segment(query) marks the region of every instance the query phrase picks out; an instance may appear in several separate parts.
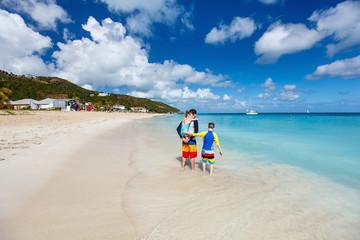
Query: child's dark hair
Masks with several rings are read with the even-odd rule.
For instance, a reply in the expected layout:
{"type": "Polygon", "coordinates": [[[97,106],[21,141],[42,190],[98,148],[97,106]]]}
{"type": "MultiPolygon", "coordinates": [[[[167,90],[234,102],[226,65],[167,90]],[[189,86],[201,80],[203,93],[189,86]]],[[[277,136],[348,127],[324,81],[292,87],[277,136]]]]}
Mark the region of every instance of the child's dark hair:
{"type": "Polygon", "coordinates": [[[215,128],[215,124],[212,122],[211,121],[208,125],[208,128],[215,128]]]}
{"type": "Polygon", "coordinates": [[[190,112],[186,110],[185,117],[187,117],[188,116],[190,112]]]}
{"type": "Polygon", "coordinates": [[[198,112],[194,109],[190,109],[189,112],[190,113],[194,115],[198,114],[196,113],[198,112]]]}

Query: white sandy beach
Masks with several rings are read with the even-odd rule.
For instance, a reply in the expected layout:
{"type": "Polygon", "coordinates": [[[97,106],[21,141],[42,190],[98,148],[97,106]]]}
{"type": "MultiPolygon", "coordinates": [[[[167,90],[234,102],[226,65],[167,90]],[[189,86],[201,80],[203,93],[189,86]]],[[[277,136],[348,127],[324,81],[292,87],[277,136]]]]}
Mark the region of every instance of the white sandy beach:
{"type": "Polygon", "coordinates": [[[188,165],[184,171],[180,169],[181,153],[180,143],[174,129],[160,132],[155,120],[143,119],[153,115],[105,113],[39,113],[34,115],[18,116],[1,116],[1,141],[6,143],[0,152],[6,160],[0,161],[0,226],[1,240],[46,239],[238,239],[309,239],[356,239],[360,234],[359,207],[355,204],[360,198],[357,192],[345,189],[339,185],[326,182],[310,173],[299,173],[297,169],[284,165],[245,166],[233,173],[224,169],[226,161],[241,160],[227,152],[215,167],[215,174],[212,178],[200,171],[200,158],[196,159],[196,172],[191,172],[188,165]],[[341,191],[344,195],[333,198],[335,191],[341,191]],[[43,130],[39,127],[42,123],[50,125],[43,130]],[[10,146],[26,146],[11,150],[10,146]],[[40,142],[26,141],[27,137],[40,142]],[[11,144],[21,140],[21,144],[11,144]],[[6,130],[6,137],[2,134],[6,130]]]}
{"type": "Polygon", "coordinates": [[[129,165],[128,159],[135,146],[132,141],[133,129],[123,126],[120,132],[113,133],[112,129],[119,127],[131,120],[155,116],[151,114],[129,114],[86,112],[21,112],[21,115],[12,115],[0,116],[1,147],[0,156],[2,160],[0,164],[0,199],[1,203],[0,214],[0,231],[1,239],[121,239],[126,238],[131,239],[133,235],[132,226],[122,209],[122,195],[125,185],[135,172],[129,165]]]}

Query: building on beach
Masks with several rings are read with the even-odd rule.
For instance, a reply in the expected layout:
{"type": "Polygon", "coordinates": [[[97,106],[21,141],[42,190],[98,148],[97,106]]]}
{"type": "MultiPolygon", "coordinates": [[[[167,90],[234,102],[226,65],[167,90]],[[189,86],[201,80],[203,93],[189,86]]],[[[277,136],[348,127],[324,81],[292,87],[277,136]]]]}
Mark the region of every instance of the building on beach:
{"type": "Polygon", "coordinates": [[[131,107],[131,111],[134,112],[141,113],[145,113],[149,111],[145,108],[143,107],[142,107],[131,107]]]}
{"type": "Polygon", "coordinates": [[[12,106],[14,110],[22,109],[27,108],[30,106],[31,102],[35,102],[37,100],[31,99],[23,99],[15,101],[10,101],[11,108],[12,106]]]}
{"type": "Polygon", "coordinates": [[[10,101],[10,104],[13,109],[16,110],[28,108],[33,109],[55,109],[57,108],[63,110],[70,110],[69,106],[79,103],[75,100],[71,99],[57,99],[47,98],[39,101],[32,99],[23,99],[15,101],[10,101]]]}
{"type": "Polygon", "coordinates": [[[111,107],[115,110],[123,111],[127,110],[125,108],[125,106],[121,105],[114,105],[111,107]]]}
{"type": "Polygon", "coordinates": [[[72,99],[55,99],[53,103],[53,107],[56,108],[63,110],[71,111],[70,106],[74,104],[77,104],[77,101],[72,99]]]}
{"type": "Polygon", "coordinates": [[[34,101],[34,102],[37,106],[38,107],[33,109],[52,109],[53,107],[53,102],[57,99],[48,98],[38,101],[34,101]]]}

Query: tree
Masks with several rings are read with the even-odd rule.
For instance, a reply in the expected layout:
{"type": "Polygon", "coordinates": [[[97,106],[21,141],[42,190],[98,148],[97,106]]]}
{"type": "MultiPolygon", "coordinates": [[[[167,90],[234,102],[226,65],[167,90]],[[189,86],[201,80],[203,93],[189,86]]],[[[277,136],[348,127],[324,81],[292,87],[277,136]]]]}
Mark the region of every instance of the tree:
{"type": "Polygon", "coordinates": [[[9,98],[13,92],[8,88],[9,86],[9,84],[7,80],[3,78],[2,78],[0,82],[0,108],[4,108],[4,107],[9,105],[9,98]]]}

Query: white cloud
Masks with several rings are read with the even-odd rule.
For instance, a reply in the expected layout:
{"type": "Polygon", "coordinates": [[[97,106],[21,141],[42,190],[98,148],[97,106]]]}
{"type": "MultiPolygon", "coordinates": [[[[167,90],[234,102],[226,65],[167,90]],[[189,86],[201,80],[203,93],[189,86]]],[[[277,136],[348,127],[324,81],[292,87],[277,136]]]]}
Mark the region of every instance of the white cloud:
{"type": "Polygon", "coordinates": [[[255,51],[256,55],[261,55],[256,62],[260,64],[264,64],[275,63],[282,55],[294,53],[304,50],[309,49],[313,46],[324,37],[324,36],[314,29],[309,29],[303,24],[282,24],[281,22],[277,22],[272,24],[262,36],[255,44],[255,51]]]}
{"type": "Polygon", "coordinates": [[[232,22],[228,25],[221,24],[218,28],[214,28],[206,35],[205,42],[209,44],[216,44],[220,43],[224,44],[227,41],[235,42],[235,41],[251,36],[253,33],[257,28],[257,27],[253,20],[249,18],[235,17],[232,22]]]}
{"type": "Polygon", "coordinates": [[[63,31],[63,38],[65,41],[75,39],[75,34],[70,32],[67,28],[64,28],[63,31]]]}
{"type": "Polygon", "coordinates": [[[281,91],[280,96],[280,100],[285,101],[293,101],[301,97],[302,93],[297,90],[297,86],[295,85],[285,85],[281,91]]]}
{"type": "Polygon", "coordinates": [[[87,89],[88,90],[94,90],[92,85],[88,84],[85,84],[80,87],[87,89]]]}
{"type": "Polygon", "coordinates": [[[192,25],[193,15],[193,9],[192,11],[188,11],[183,14],[181,18],[181,21],[186,28],[190,30],[194,30],[195,28],[193,24],[192,25]]]}
{"type": "Polygon", "coordinates": [[[269,5],[274,4],[280,1],[278,0],[259,0],[260,3],[261,1],[261,3],[269,5]]]}
{"type": "Polygon", "coordinates": [[[264,90],[268,92],[275,91],[276,89],[276,85],[270,77],[268,78],[267,78],[265,82],[259,86],[266,88],[266,90],[264,90]]]}
{"type": "Polygon", "coordinates": [[[261,87],[266,88],[265,91],[265,93],[261,93],[254,97],[254,98],[259,99],[265,99],[263,100],[270,98],[272,95],[271,91],[272,92],[276,90],[276,85],[270,77],[269,78],[268,77],[264,83],[260,85],[261,87]]]}
{"type": "Polygon", "coordinates": [[[119,94],[121,93],[119,89],[116,88],[112,90],[114,93],[119,94]]]}
{"type": "Polygon", "coordinates": [[[282,24],[279,22],[272,24],[263,35],[255,44],[255,52],[257,55],[261,55],[256,62],[262,64],[275,63],[282,55],[294,53],[312,48],[316,43],[327,37],[336,42],[327,45],[327,54],[330,58],[340,51],[358,47],[360,43],[360,1],[346,1],[341,3],[340,3],[335,7],[324,10],[316,11],[310,16],[308,20],[316,23],[316,29],[309,29],[303,24],[282,24]]]}
{"type": "Polygon", "coordinates": [[[242,93],[245,89],[245,87],[239,89],[235,92],[239,93],[242,93]]]}
{"type": "Polygon", "coordinates": [[[232,96],[230,96],[226,94],[223,95],[223,100],[226,101],[228,101],[232,99],[232,96]]]}
{"type": "Polygon", "coordinates": [[[263,93],[261,93],[254,97],[256,99],[265,99],[263,100],[270,98],[271,97],[271,93],[267,92],[263,93]]]}
{"type": "Polygon", "coordinates": [[[237,99],[235,99],[235,103],[234,107],[237,108],[242,109],[246,107],[247,107],[247,102],[245,101],[241,101],[237,99]]]}
{"type": "Polygon", "coordinates": [[[171,60],[166,60],[162,63],[149,63],[147,53],[143,46],[141,41],[126,34],[126,29],[121,23],[115,22],[108,18],[103,20],[101,24],[93,17],[89,17],[88,22],[83,25],[83,29],[89,32],[92,39],[84,38],[77,40],[68,41],[65,43],[57,43],[60,50],[53,53],[53,57],[56,62],[57,70],[54,75],[67,79],[79,85],[87,84],[92,85],[95,89],[100,86],[114,87],[125,86],[129,87],[131,95],[143,97],[162,99],[183,98],[190,96],[198,98],[218,99],[220,97],[213,94],[210,89],[200,89],[195,92],[185,87],[191,84],[218,86],[228,85],[226,77],[220,74],[215,76],[211,71],[207,69],[203,72],[196,71],[193,67],[185,64],[178,64],[171,60]]]}
{"type": "Polygon", "coordinates": [[[306,76],[306,79],[311,80],[316,80],[326,75],[327,75],[331,77],[340,77],[344,79],[360,78],[360,54],[359,56],[352,58],[342,60],[338,60],[333,62],[329,64],[318,66],[315,72],[306,76]]]}
{"type": "Polygon", "coordinates": [[[46,49],[52,47],[51,39],[40,34],[27,27],[23,19],[19,15],[10,13],[0,9],[0,62],[0,69],[19,74],[47,75],[52,68],[52,65],[46,65],[40,57],[40,55],[44,53],[46,49]]]}
{"type": "Polygon", "coordinates": [[[24,13],[28,15],[38,24],[39,28],[44,29],[50,29],[55,30],[57,22],[59,21],[63,23],[69,23],[72,21],[67,13],[61,6],[57,5],[55,0],[24,0],[20,1],[6,0],[1,0],[0,6],[3,6],[12,11],[19,13],[24,13]]]}
{"type": "Polygon", "coordinates": [[[127,26],[131,32],[142,34],[146,36],[151,36],[151,26],[153,22],[163,23],[170,26],[174,24],[176,20],[180,18],[183,24],[187,27],[192,30],[193,26],[190,21],[191,12],[185,12],[185,8],[182,5],[178,4],[176,0],[149,0],[145,1],[141,0],[100,0],[105,3],[106,3],[109,9],[114,12],[120,12],[131,13],[131,15],[127,20],[127,26]]]}
{"type": "Polygon", "coordinates": [[[194,91],[186,87],[182,89],[179,88],[175,89],[167,89],[164,91],[157,89],[153,89],[147,92],[135,91],[131,92],[130,95],[143,98],[160,99],[165,100],[170,103],[176,103],[183,102],[194,103],[194,99],[197,103],[206,102],[210,100],[216,100],[220,99],[220,96],[213,94],[210,88],[200,88],[194,91]]]}
{"type": "Polygon", "coordinates": [[[131,12],[137,10],[143,10],[148,12],[152,14],[157,14],[159,10],[163,9],[167,7],[166,5],[169,4],[169,8],[170,7],[175,4],[176,0],[149,0],[145,1],[141,0],[130,0],[132,1],[126,0],[100,0],[103,2],[107,4],[110,10],[117,11],[131,12]]]}
{"type": "Polygon", "coordinates": [[[128,17],[126,21],[127,21],[127,27],[133,32],[140,33],[144,35],[145,36],[151,36],[152,34],[151,28],[152,22],[151,18],[146,14],[142,13],[139,13],[139,14],[132,16],[128,17]]]}
{"type": "Polygon", "coordinates": [[[327,44],[327,54],[331,57],[335,54],[342,50],[357,46],[360,44],[360,1],[346,1],[341,3],[340,3],[334,8],[330,8],[326,10],[315,11],[308,20],[316,22],[318,31],[323,33],[329,36],[332,35],[337,43],[327,44]]]}

